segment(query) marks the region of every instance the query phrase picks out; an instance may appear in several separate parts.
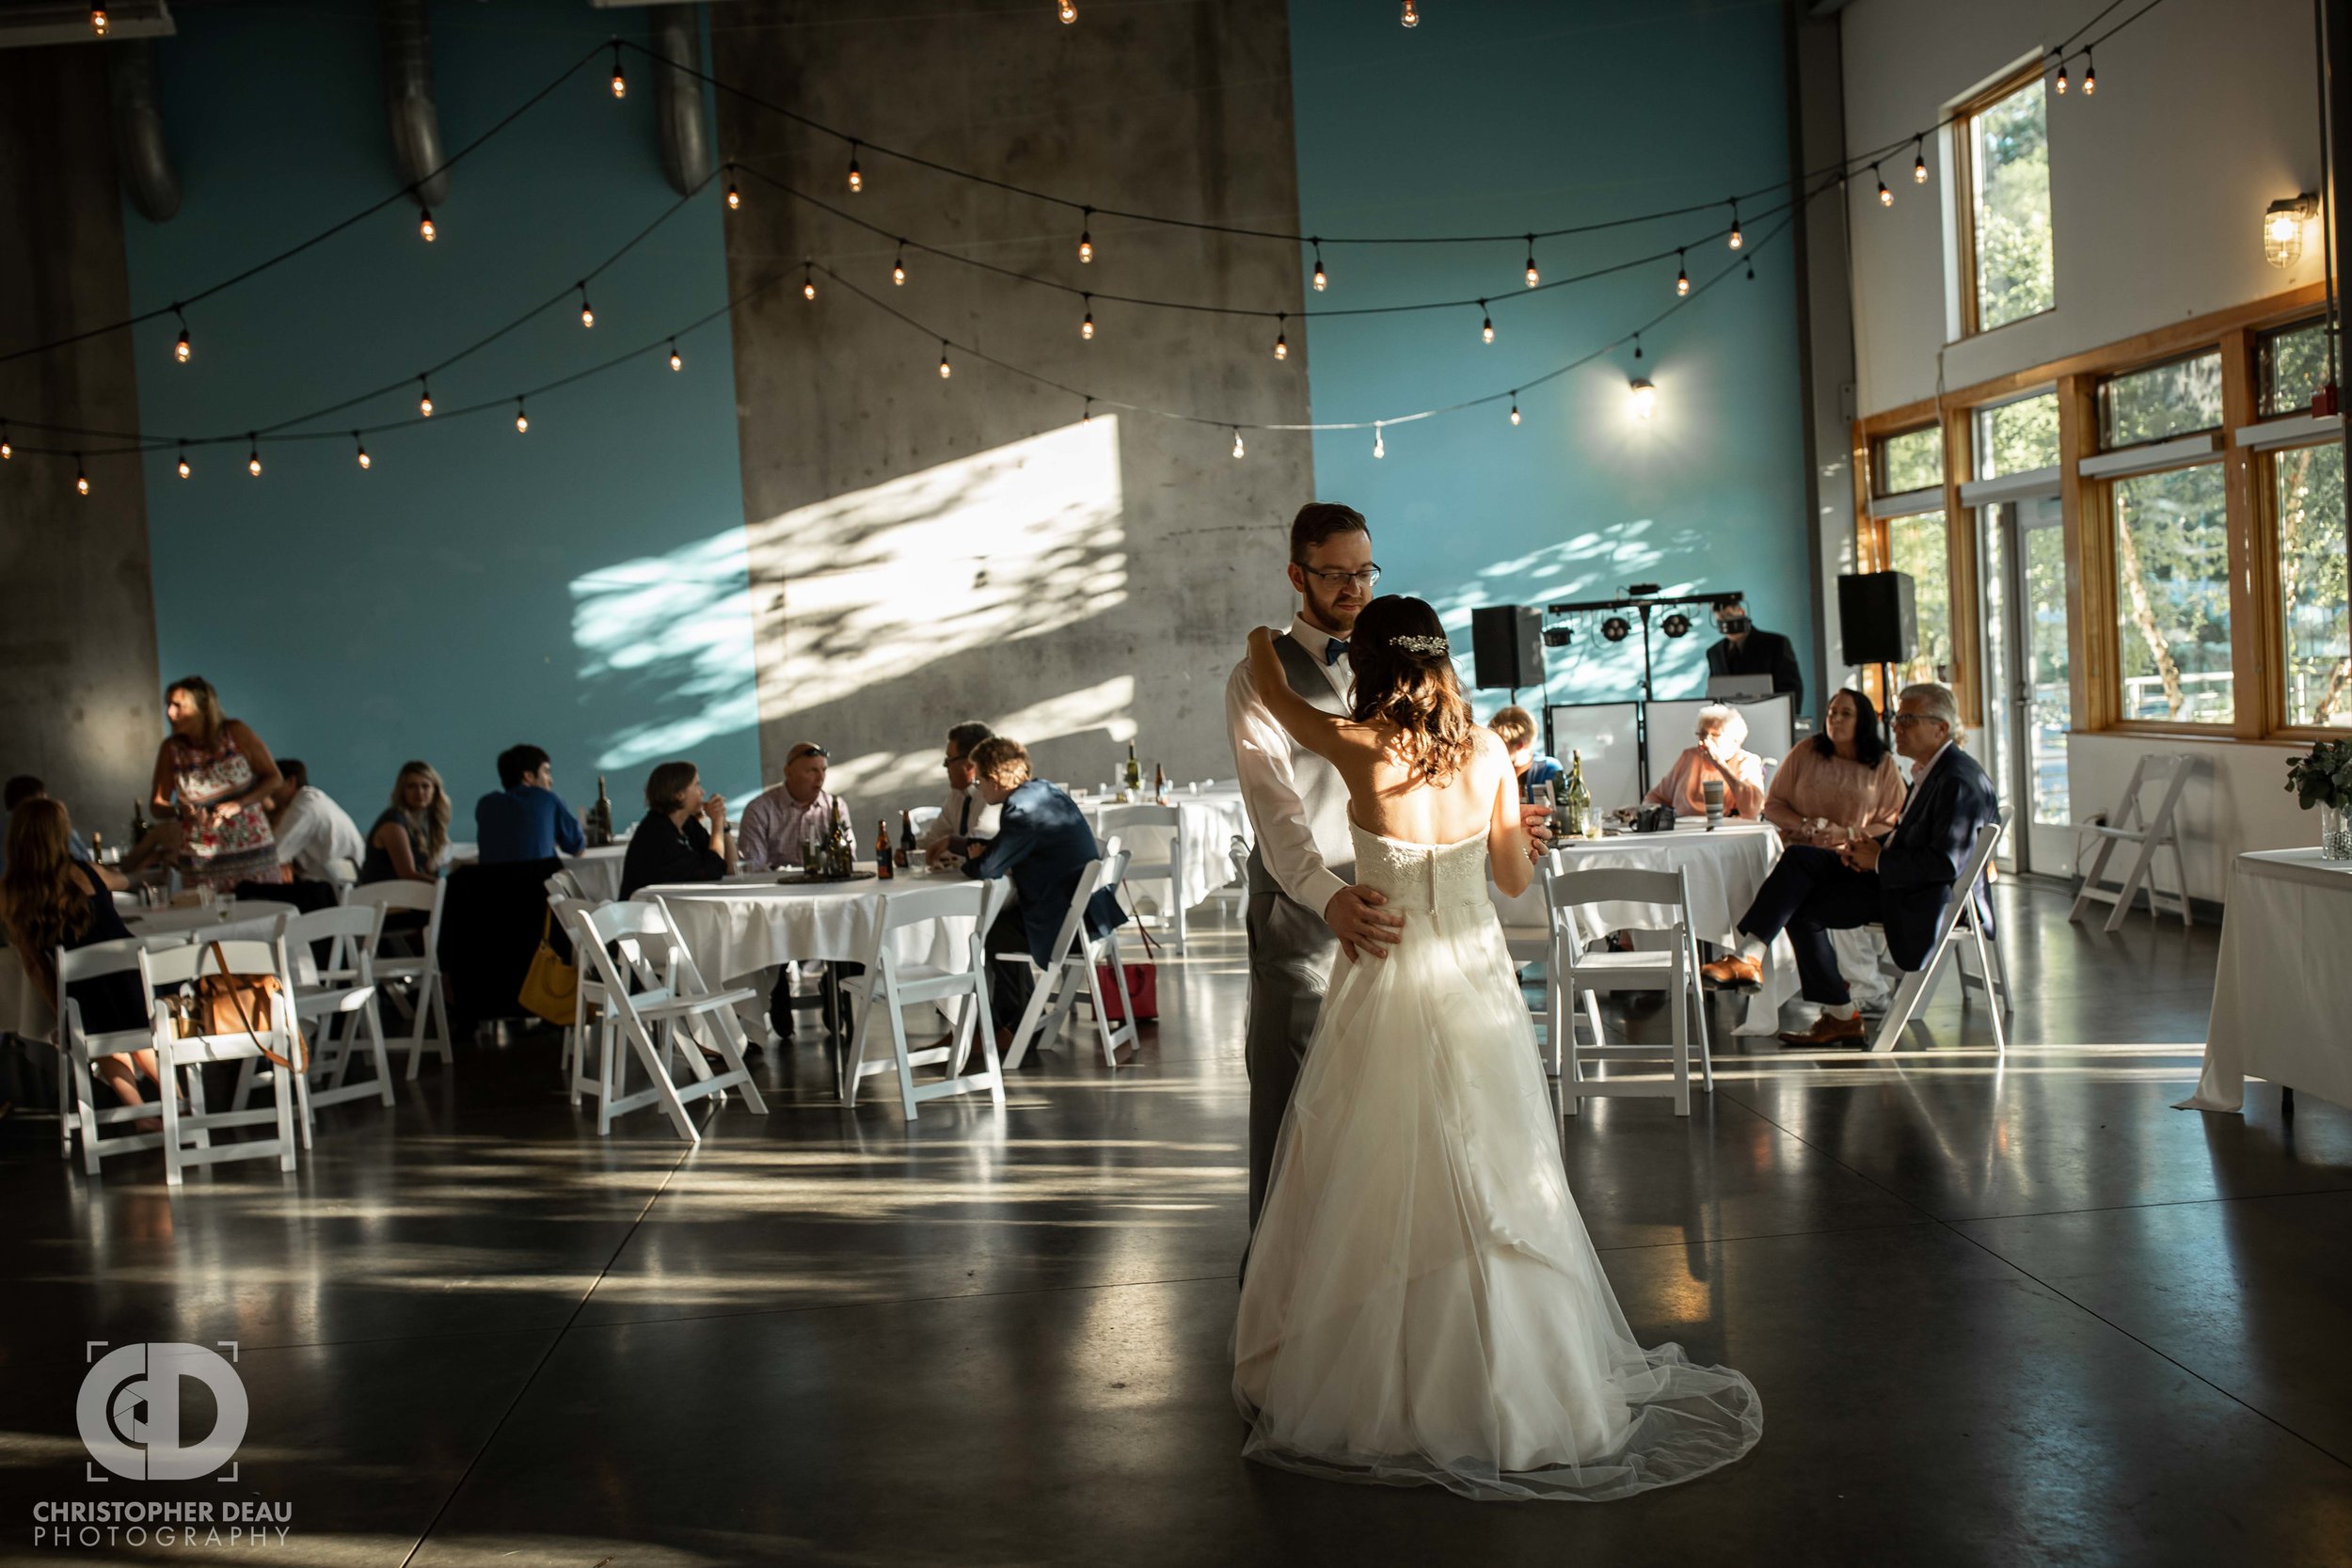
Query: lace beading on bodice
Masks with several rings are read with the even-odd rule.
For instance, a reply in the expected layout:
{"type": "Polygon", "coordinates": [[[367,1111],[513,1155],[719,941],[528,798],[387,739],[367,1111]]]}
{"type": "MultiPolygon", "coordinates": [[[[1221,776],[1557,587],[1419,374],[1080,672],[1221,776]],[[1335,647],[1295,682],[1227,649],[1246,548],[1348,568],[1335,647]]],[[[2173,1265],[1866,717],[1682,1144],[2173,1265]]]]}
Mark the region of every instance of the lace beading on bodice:
{"type": "Polygon", "coordinates": [[[1428,911],[1482,906],[1486,902],[1486,838],[1484,833],[1450,846],[1426,846],[1405,843],[1370,832],[1351,822],[1350,827],[1357,849],[1357,883],[1383,893],[1392,910],[1428,911]]]}

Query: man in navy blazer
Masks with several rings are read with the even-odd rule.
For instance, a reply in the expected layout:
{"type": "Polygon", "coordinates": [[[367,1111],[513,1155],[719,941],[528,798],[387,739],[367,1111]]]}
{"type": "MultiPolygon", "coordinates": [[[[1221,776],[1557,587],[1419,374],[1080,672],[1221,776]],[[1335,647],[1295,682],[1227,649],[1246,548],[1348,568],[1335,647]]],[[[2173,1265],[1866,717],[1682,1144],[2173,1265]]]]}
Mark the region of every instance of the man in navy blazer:
{"type": "Polygon", "coordinates": [[[1883,840],[1860,839],[1835,850],[1802,845],[1787,849],[1738,926],[1744,941],[1738,955],[1705,966],[1704,974],[1713,984],[1753,987],[1760,983],[1762,958],[1773,936],[1785,927],[1791,938],[1805,1000],[1823,1005],[1822,1016],[1810,1031],[1783,1033],[1784,1044],[1813,1047],[1862,1043],[1866,1034],[1828,940],[1829,930],[1881,924],[1894,961],[1908,972],[1926,962],[1939,921],[1968,860],[1979,828],[1998,818],[1996,794],[1980,766],[1952,742],[1959,718],[1953,695],[1945,686],[1921,683],[1900,691],[1894,720],[1897,751],[1913,764],[1913,788],[1896,830],[1883,840]]]}
{"type": "MultiPolygon", "coordinates": [[[[1025,952],[1042,970],[1059,958],[1054,947],[1087,864],[1103,857],[1090,824],[1072,797],[1053,784],[1030,779],[1029,756],[1018,741],[993,736],[971,752],[976,788],[988,804],[1001,808],[995,837],[986,845],[974,844],[964,872],[974,878],[1010,877],[1016,896],[986,936],[985,949],[998,959],[991,965],[991,1010],[1001,1037],[1007,1041],[1034,990],[1034,975],[1018,956],[1025,952]]],[[[1113,889],[1103,888],[1089,900],[1086,920],[1089,935],[1100,936],[1126,919],[1113,889]]]]}

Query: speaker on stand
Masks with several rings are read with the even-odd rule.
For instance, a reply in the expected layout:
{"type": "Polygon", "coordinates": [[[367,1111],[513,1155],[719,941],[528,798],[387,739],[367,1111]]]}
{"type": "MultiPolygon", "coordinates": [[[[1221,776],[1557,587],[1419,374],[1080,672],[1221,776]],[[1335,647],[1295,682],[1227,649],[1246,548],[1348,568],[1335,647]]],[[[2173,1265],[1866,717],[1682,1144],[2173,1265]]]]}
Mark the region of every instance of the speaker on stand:
{"type": "Polygon", "coordinates": [[[1883,702],[1882,717],[1890,749],[1893,743],[1895,695],[1892,666],[1908,662],[1916,656],[1917,634],[1915,582],[1911,575],[1894,570],[1875,573],[1841,575],[1837,579],[1843,660],[1850,668],[1874,664],[1881,667],[1883,702]]]}
{"type": "Polygon", "coordinates": [[[1541,609],[1534,606],[1502,606],[1472,610],[1472,643],[1475,687],[1479,689],[1508,689],[1515,706],[1520,687],[1542,687],[1545,679],[1541,609]]]}

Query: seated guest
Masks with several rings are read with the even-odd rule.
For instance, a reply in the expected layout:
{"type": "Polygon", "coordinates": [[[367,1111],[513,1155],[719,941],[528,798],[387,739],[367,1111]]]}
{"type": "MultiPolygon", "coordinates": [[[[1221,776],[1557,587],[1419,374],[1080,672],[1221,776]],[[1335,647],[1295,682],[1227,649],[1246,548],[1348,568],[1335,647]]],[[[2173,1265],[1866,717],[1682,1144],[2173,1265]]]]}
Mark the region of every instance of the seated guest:
{"type": "Polygon", "coordinates": [[[948,788],[939,816],[927,825],[917,843],[934,869],[963,861],[973,841],[984,843],[995,837],[1000,809],[982,800],[975,787],[971,752],[993,734],[987,724],[971,721],[953,727],[946,735],[944,762],[948,788]]]}
{"type": "Polygon", "coordinates": [[[1951,691],[1940,685],[1920,683],[1900,691],[1895,722],[1897,750],[1913,764],[1913,787],[1899,822],[1885,838],[1861,838],[1834,849],[1804,845],[1788,847],[1738,926],[1743,941],[1736,956],[1703,966],[1712,983],[1753,987],[1761,982],[1761,960],[1772,938],[1785,927],[1792,938],[1804,999],[1823,1006],[1823,1015],[1811,1030],[1780,1037],[1788,1045],[1862,1044],[1866,1034],[1836,962],[1827,931],[1881,923],[1890,954],[1900,968],[1915,972],[1925,962],[1934,931],[1971,851],[1977,830],[1998,816],[1995,794],[1980,765],[1951,742],[1959,716],[1951,691]]]}
{"type": "Polygon", "coordinates": [[[628,840],[622,865],[620,896],[627,900],[646,886],[718,880],[729,872],[730,847],[724,797],[705,794],[695,764],[674,760],[658,766],[649,775],[644,791],[648,812],[628,840]]]}
{"type": "Polygon", "coordinates": [[[1761,759],[1742,748],[1747,733],[1746,720],[1735,707],[1713,703],[1700,710],[1694,728],[1698,744],[1686,748],[1645,798],[1648,803],[1669,805],[1678,817],[1705,815],[1704,786],[1708,781],[1724,784],[1724,815],[1753,819],[1759,816],[1766,797],[1761,759]]]}
{"type": "Polygon", "coordinates": [[[535,746],[522,743],[501,752],[496,763],[502,788],[481,798],[476,806],[478,862],[485,864],[549,860],[562,853],[580,854],[584,847],[584,833],[579,818],[553,790],[549,753],[535,746]]]}
{"type": "MultiPolygon", "coordinates": [[[[1103,856],[1089,820],[1072,798],[1057,784],[1031,779],[1028,754],[1019,742],[995,736],[978,744],[972,754],[976,787],[987,802],[1001,809],[997,835],[988,846],[974,846],[964,869],[967,876],[987,879],[1009,876],[1017,895],[986,935],[986,950],[996,958],[990,974],[991,1010],[1005,1048],[1035,988],[1028,959],[1044,969],[1057,958],[1054,947],[1086,865],[1103,856]]],[[[1089,936],[1100,936],[1126,919],[1113,889],[1102,888],[1089,901],[1085,920],[1089,936]]]]}
{"type": "Polygon", "coordinates": [[[1524,707],[1511,705],[1496,711],[1487,727],[1503,742],[1518,779],[1519,800],[1533,802],[1536,786],[1565,779],[1566,770],[1556,758],[1535,751],[1536,726],[1534,718],[1524,707]]]}
{"type": "MultiPolygon", "coordinates": [[[[823,844],[830,832],[837,798],[824,789],[830,760],[824,746],[803,740],[789,749],[781,784],[764,791],[745,808],[739,835],[740,866],[746,870],[762,870],[802,865],[805,843],[823,844]]],[[[840,803],[844,820],[849,822],[846,802],[840,803]]]]}
{"type": "Polygon", "coordinates": [[[370,828],[358,879],[363,885],[403,879],[429,883],[437,879],[437,863],[448,845],[452,808],[438,772],[424,761],[410,761],[399,770],[389,803],[370,828]]]}
{"type": "MultiPolygon", "coordinates": [[[[0,811],[12,815],[19,806],[29,800],[48,799],[44,781],[31,775],[18,775],[8,780],[4,787],[0,787],[0,811]]],[[[94,857],[76,831],[71,834],[70,847],[73,860],[85,863],[94,862],[94,857]]],[[[5,859],[0,859],[0,869],[5,867],[5,859]]]]}
{"type": "Polygon", "coordinates": [[[356,869],[367,856],[368,845],[352,818],[336,801],[309,781],[306,764],[297,758],[278,759],[281,783],[270,795],[269,812],[277,851],[297,883],[330,884],[330,862],[343,861],[356,869]]]}
{"type": "Polygon", "coordinates": [[[1880,730],[1877,709],[1865,693],[1842,689],[1833,695],[1824,717],[1824,733],[1798,743],[1775,772],[1762,809],[1763,819],[1776,827],[1785,845],[1814,845],[1833,848],[1855,839],[1879,837],[1894,829],[1902,812],[1905,790],[1880,730]]]}
{"type": "MultiPolygon", "coordinates": [[[[6,837],[6,870],[0,873],[0,922],[30,982],[60,1016],[60,1038],[65,1000],[76,1003],[85,1033],[95,1034],[144,1028],[150,1012],[135,971],[77,981],[64,999],[58,996],[55,953],[131,936],[113,902],[112,890],[127,885],[122,879],[72,854],[74,837],[65,806],[41,795],[26,800],[10,812],[6,837]]],[[[156,1079],[157,1066],[151,1050],[100,1057],[94,1068],[126,1105],[142,1103],[138,1074],[156,1079]]],[[[141,1122],[140,1131],[152,1131],[155,1124],[141,1122]]]]}

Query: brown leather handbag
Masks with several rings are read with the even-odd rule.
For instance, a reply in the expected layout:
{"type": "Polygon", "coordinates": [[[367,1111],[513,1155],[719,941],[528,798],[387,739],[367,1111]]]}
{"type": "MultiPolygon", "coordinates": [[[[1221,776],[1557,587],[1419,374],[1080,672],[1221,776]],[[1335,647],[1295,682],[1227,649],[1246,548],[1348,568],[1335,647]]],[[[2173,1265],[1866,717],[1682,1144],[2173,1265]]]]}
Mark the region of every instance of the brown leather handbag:
{"type": "Polygon", "coordinates": [[[247,1035],[262,1056],[277,1065],[297,1072],[307,1070],[307,1050],[298,1026],[293,1032],[294,1053],[301,1062],[290,1061],[270,1050],[262,1040],[272,1016],[272,998],[283,993],[282,982],[277,974],[247,974],[228,973],[226,958],[218,941],[209,944],[208,957],[218,972],[199,974],[190,990],[166,1003],[176,1037],[247,1035]]]}

